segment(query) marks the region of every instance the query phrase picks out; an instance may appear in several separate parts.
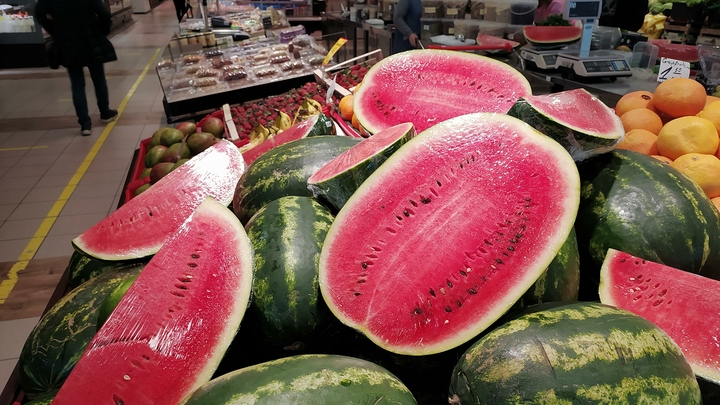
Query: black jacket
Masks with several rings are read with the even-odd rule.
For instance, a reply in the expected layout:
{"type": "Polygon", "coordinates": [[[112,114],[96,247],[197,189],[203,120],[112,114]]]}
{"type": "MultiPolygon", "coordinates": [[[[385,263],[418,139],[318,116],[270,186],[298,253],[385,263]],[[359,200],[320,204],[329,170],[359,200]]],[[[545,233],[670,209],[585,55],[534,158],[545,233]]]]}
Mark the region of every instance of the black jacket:
{"type": "Polygon", "coordinates": [[[110,13],[102,0],[39,0],[36,6],[35,13],[36,18],[42,26],[53,38],[58,51],[59,63],[66,67],[78,67],[104,63],[117,60],[115,50],[112,44],[106,37],[110,30],[112,22],[110,13]]]}

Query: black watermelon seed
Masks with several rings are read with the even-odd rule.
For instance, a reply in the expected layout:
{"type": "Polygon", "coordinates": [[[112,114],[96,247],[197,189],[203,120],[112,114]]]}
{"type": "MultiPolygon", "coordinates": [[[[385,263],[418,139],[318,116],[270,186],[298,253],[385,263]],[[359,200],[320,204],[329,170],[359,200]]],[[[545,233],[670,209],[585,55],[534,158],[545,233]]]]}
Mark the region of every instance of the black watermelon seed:
{"type": "Polygon", "coordinates": [[[197,254],[192,254],[191,257],[195,259],[198,259],[200,256],[197,254]]]}
{"type": "Polygon", "coordinates": [[[367,269],[368,266],[366,262],[362,262],[361,266],[362,266],[363,269],[367,269]]]}
{"type": "Polygon", "coordinates": [[[453,287],[453,285],[451,281],[450,280],[446,280],[447,285],[451,288],[453,287]]]}
{"type": "Polygon", "coordinates": [[[471,288],[467,290],[468,293],[472,295],[473,295],[477,294],[477,290],[473,289],[475,288],[471,288]]]}
{"type": "Polygon", "coordinates": [[[463,270],[461,270],[459,271],[459,272],[463,277],[467,277],[466,271],[465,273],[463,270]]]}
{"type": "Polygon", "coordinates": [[[495,259],[495,260],[498,264],[502,264],[503,263],[501,259],[495,259]]]}
{"type": "Polygon", "coordinates": [[[508,246],[507,250],[514,251],[514,247],[512,246],[508,246]]]}
{"type": "Polygon", "coordinates": [[[451,307],[447,306],[446,305],[445,310],[446,312],[450,312],[452,311],[451,307]]]}
{"type": "Polygon", "coordinates": [[[457,302],[457,306],[460,307],[462,307],[462,301],[458,300],[457,302]]]}
{"type": "Polygon", "coordinates": [[[433,295],[431,296],[436,297],[436,294],[434,290],[432,289],[429,290],[430,295],[433,295]]]}
{"type": "Polygon", "coordinates": [[[406,210],[404,210],[403,213],[406,217],[409,217],[410,215],[410,213],[406,210]]]}
{"type": "Polygon", "coordinates": [[[424,197],[420,199],[421,203],[426,204],[430,203],[431,201],[432,200],[428,197],[424,197]]]}

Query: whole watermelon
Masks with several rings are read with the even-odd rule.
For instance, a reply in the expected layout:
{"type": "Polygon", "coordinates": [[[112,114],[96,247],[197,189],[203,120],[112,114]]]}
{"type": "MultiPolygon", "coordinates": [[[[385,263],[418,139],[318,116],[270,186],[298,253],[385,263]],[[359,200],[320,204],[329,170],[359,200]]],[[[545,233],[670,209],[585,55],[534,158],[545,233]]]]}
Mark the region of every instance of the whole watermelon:
{"type": "Polygon", "coordinates": [[[19,358],[19,368],[20,386],[30,399],[60,388],[98,330],[97,322],[99,309],[107,295],[125,280],[135,276],[140,272],[145,264],[138,264],[106,272],[77,287],[61,299],[42,317],[25,342],[19,358]]]}
{"type": "Polygon", "coordinates": [[[631,151],[617,150],[586,161],[578,165],[581,181],[581,198],[575,226],[582,266],[580,300],[597,300],[599,272],[609,247],[652,261],[715,279],[720,281],[720,217],[716,209],[697,184],[674,168],[652,157],[631,151]]]}
{"type": "Polygon", "coordinates": [[[93,278],[99,275],[114,269],[130,266],[134,266],[138,263],[147,263],[150,258],[144,258],[139,260],[129,261],[108,261],[99,259],[89,256],[77,251],[74,251],[68,264],[69,274],[69,285],[71,289],[75,288],[93,278]]]}
{"type": "Polygon", "coordinates": [[[701,403],[701,393],[691,368],[680,349],[669,336],[654,324],[630,312],[601,304],[581,302],[525,314],[496,329],[479,340],[464,354],[453,371],[449,394],[449,403],[466,405],[477,404],[679,404],[689,405],[701,403]]]}

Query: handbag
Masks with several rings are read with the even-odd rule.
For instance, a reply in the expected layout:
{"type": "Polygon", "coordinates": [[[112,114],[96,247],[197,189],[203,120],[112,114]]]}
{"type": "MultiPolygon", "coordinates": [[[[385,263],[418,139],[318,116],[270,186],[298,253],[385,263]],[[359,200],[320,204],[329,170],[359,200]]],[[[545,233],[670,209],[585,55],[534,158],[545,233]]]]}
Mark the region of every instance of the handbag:
{"type": "Polygon", "coordinates": [[[59,69],[59,57],[57,47],[54,40],[48,44],[47,50],[48,64],[51,69],[59,69]]]}

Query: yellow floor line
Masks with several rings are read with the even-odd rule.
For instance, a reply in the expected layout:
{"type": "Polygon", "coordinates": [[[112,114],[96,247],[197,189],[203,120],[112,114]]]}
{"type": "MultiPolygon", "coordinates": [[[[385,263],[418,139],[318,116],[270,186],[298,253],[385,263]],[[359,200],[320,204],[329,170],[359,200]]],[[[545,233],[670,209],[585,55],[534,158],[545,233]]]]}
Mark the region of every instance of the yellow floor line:
{"type": "MultiPolygon", "coordinates": [[[[0,305],[5,303],[18,280],[18,273],[27,267],[29,262],[37,252],[54,223],[78,184],[95,158],[97,154],[117,122],[117,120],[108,124],[63,191],[52,207],[47,215],[8,273],[7,278],[0,283],[0,305]]],[[[124,98],[118,108],[119,115],[121,115],[129,101],[149,70],[161,49],[158,48],[149,62],[134,84],[124,98]]]]}
{"type": "Polygon", "coordinates": [[[49,147],[45,145],[46,146],[38,146],[22,147],[4,148],[0,148],[0,151],[9,151],[24,150],[39,149],[43,149],[49,147]]]}

